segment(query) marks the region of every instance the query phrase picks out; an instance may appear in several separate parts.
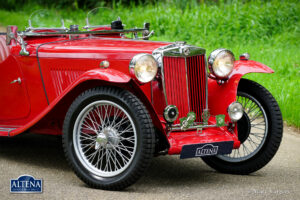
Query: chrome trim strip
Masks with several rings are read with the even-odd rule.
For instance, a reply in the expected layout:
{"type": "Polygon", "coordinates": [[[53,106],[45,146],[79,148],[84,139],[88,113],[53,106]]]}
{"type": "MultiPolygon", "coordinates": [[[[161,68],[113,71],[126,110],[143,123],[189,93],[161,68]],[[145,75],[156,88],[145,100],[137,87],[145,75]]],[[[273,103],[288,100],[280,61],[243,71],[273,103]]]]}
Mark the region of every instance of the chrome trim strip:
{"type": "MultiPolygon", "coordinates": [[[[91,25],[87,24],[87,25],[82,27],[82,28],[87,30],[93,28],[109,27],[111,27],[111,25],[110,24],[104,25],[91,25]]],[[[87,22],[88,24],[88,21],[87,22]]]]}
{"type": "MultiPolygon", "coordinates": [[[[194,125],[185,130],[184,131],[186,131],[198,129],[208,128],[217,127],[217,125],[215,124],[211,125],[207,125],[203,124],[204,125],[194,125]]],[[[169,132],[176,131],[183,131],[181,128],[180,125],[174,125],[171,127],[171,131],[169,132]]]]}
{"type": "Polygon", "coordinates": [[[0,127],[0,131],[10,132],[11,131],[17,129],[15,128],[8,128],[0,127]]]}
{"type": "Polygon", "coordinates": [[[154,50],[153,53],[154,54],[158,53],[162,53],[165,55],[163,56],[181,57],[188,57],[197,55],[201,55],[205,54],[206,50],[202,48],[190,45],[188,45],[184,42],[175,42],[175,43],[165,46],[159,48],[154,50]]]}
{"type": "MultiPolygon", "coordinates": [[[[164,73],[164,64],[163,60],[164,52],[159,49],[161,49],[165,47],[161,47],[159,48],[154,50],[152,54],[155,59],[157,60],[158,66],[161,70],[160,69],[161,73],[161,76],[163,88],[164,97],[165,97],[166,106],[168,106],[168,104],[166,92],[165,81],[164,76],[165,78],[164,73]]],[[[171,45],[169,45],[164,46],[167,47],[171,45]]]]}
{"type": "MultiPolygon", "coordinates": [[[[189,91],[188,78],[187,65],[186,56],[185,58],[185,62],[186,76],[187,91],[187,98],[189,99],[189,91]]],[[[190,100],[189,101],[188,99],[188,103],[189,113],[191,111],[190,100]]]]}
{"type": "Polygon", "coordinates": [[[204,109],[208,110],[208,74],[209,76],[208,72],[209,68],[208,67],[206,56],[206,54],[204,55],[205,65],[206,79],[206,108],[204,109]]]}
{"type": "Polygon", "coordinates": [[[75,31],[69,32],[64,31],[54,32],[43,32],[39,33],[35,32],[25,32],[27,31],[21,32],[19,34],[20,36],[24,36],[31,37],[36,36],[53,35],[70,35],[87,34],[92,34],[109,33],[128,33],[141,32],[147,29],[142,28],[138,28],[136,29],[126,29],[122,30],[116,29],[108,30],[90,31],[75,31]]]}
{"type": "Polygon", "coordinates": [[[165,98],[166,106],[170,105],[168,103],[168,101],[166,91],[165,81],[164,70],[164,66],[163,68],[164,64],[163,57],[164,57],[164,53],[162,51],[161,58],[162,61],[160,62],[162,63],[161,70],[162,78],[163,90],[165,98]]]}
{"type": "Polygon", "coordinates": [[[26,28],[25,32],[26,30],[26,32],[38,30],[48,30],[63,31],[68,31],[68,28],[64,27],[59,28],[57,27],[48,27],[50,28],[44,27],[39,27],[35,28],[33,27],[29,27],[27,28],[26,28]]]}

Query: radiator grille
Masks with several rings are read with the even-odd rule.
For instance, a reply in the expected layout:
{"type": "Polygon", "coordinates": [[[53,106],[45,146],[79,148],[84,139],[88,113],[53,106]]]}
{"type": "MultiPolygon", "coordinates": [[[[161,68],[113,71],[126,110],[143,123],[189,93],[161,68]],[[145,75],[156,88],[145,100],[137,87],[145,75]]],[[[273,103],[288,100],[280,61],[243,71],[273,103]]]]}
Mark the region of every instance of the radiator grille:
{"type": "Polygon", "coordinates": [[[186,57],[188,58],[180,57],[163,57],[164,67],[164,72],[165,84],[167,100],[169,105],[176,105],[179,111],[179,115],[178,120],[175,121],[175,124],[179,123],[179,118],[186,116],[189,111],[193,111],[197,114],[196,122],[202,122],[202,112],[205,107],[206,103],[206,84],[205,59],[204,55],[196,55],[198,56],[186,57]]]}

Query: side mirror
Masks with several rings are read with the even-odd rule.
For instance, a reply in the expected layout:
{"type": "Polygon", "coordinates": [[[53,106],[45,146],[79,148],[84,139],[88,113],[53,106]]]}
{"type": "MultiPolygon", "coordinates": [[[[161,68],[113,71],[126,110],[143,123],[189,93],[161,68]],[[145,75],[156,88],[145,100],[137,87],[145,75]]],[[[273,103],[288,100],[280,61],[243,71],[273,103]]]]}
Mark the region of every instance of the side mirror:
{"type": "Polygon", "coordinates": [[[8,26],[7,29],[6,40],[6,44],[9,45],[15,45],[17,41],[17,33],[18,27],[16,26],[8,26]]]}

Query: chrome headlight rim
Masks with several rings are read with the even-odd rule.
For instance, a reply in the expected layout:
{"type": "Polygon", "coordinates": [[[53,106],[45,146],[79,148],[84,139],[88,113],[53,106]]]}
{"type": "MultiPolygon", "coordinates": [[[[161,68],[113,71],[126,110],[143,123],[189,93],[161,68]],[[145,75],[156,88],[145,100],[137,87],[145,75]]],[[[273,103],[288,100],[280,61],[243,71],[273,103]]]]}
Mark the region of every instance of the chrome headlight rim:
{"type": "Polygon", "coordinates": [[[229,105],[227,110],[229,118],[230,118],[232,122],[236,122],[242,118],[244,113],[244,109],[241,103],[236,101],[234,102],[233,102],[229,105]]]}
{"type": "Polygon", "coordinates": [[[144,84],[152,81],[156,76],[158,72],[158,66],[159,66],[157,61],[154,57],[153,55],[146,53],[140,53],[135,55],[130,62],[129,67],[129,71],[131,76],[141,84],[144,84]],[[155,69],[155,73],[150,77],[146,80],[144,80],[138,77],[136,69],[136,66],[138,62],[139,61],[145,56],[149,58],[153,60],[151,61],[154,61],[155,65],[154,64],[155,69]]]}
{"type": "Polygon", "coordinates": [[[223,48],[218,48],[220,49],[214,49],[216,50],[212,51],[208,58],[208,66],[211,74],[212,74],[218,79],[227,79],[232,72],[233,70],[235,58],[233,52],[227,49],[223,48]],[[232,64],[231,70],[226,74],[222,76],[223,75],[218,74],[214,71],[214,67],[213,66],[218,56],[224,52],[232,56],[233,63],[232,64]]]}

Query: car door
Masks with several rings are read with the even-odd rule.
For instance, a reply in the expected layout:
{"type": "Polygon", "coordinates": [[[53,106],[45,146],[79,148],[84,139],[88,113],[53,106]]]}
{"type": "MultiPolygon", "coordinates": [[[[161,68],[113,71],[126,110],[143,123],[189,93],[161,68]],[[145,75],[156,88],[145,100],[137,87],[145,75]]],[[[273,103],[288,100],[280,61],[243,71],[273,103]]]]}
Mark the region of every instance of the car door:
{"type": "Polygon", "coordinates": [[[0,36],[0,120],[0,124],[5,124],[5,120],[11,120],[25,118],[30,112],[30,105],[23,77],[17,61],[15,59],[10,53],[10,48],[6,45],[4,36],[0,36]]]}

